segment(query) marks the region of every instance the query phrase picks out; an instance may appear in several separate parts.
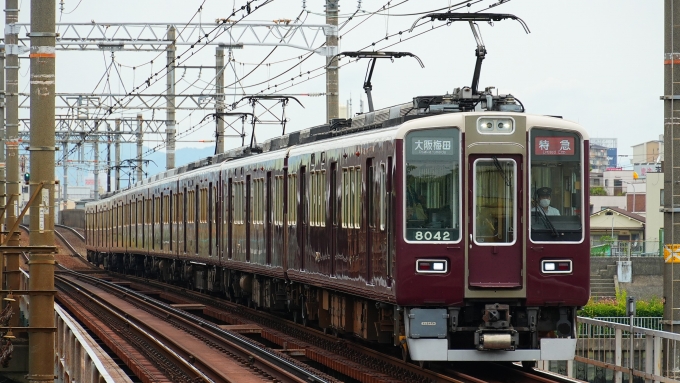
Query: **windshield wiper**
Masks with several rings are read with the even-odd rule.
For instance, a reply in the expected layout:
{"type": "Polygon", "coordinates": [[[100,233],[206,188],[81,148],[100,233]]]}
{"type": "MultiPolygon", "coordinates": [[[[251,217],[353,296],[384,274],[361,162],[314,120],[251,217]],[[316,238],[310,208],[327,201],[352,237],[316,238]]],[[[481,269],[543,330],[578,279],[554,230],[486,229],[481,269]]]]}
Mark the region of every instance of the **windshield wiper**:
{"type": "Polygon", "coordinates": [[[510,187],[511,186],[511,182],[508,178],[506,173],[505,172],[496,156],[491,157],[495,166],[501,175],[504,181],[506,186],[510,187]]]}

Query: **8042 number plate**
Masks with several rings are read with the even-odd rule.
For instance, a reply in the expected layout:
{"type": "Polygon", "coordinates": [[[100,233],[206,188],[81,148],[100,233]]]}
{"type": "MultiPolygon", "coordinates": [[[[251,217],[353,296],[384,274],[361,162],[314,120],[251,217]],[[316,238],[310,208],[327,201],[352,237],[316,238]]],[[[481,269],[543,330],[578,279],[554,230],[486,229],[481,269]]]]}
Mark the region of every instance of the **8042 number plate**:
{"type": "Polygon", "coordinates": [[[449,242],[458,240],[458,235],[454,233],[454,230],[432,229],[407,229],[407,240],[412,241],[420,241],[431,242],[444,241],[449,242]]]}

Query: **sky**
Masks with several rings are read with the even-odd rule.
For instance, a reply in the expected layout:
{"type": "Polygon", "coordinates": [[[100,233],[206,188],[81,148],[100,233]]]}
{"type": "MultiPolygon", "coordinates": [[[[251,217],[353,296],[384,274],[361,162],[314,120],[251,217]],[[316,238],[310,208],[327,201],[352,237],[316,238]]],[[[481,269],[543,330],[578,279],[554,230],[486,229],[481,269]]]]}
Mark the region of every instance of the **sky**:
{"type": "MultiPolygon", "coordinates": [[[[532,31],[527,35],[517,21],[507,20],[479,25],[487,53],[481,72],[480,89],[492,86],[500,93],[511,93],[522,102],[529,113],[557,115],[582,124],[593,138],[617,138],[621,165],[626,165],[633,145],[659,138],[663,131],[663,105],[659,97],[663,92],[663,2],[622,0],[511,0],[498,4],[498,0],[481,0],[457,11],[508,13],[519,16],[532,31]]],[[[373,49],[411,52],[423,60],[424,68],[411,58],[378,61],[372,78],[375,109],[411,101],[414,96],[447,93],[458,87],[470,85],[474,68],[476,44],[468,23],[460,22],[447,25],[437,20],[408,33],[410,26],[425,12],[454,5],[456,1],[431,0],[427,1],[390,0],[390,10],[379,10],[389,2],[385,0],[340,0],[341,28],[340,52],[373,49]],[[398,37],[383,37],[403,30],[400,43],[398,37]]],[[[292,101],[285,110],[289,120],[287,132],[325,123],[325,98],[302,95],[325,92],[325,77],[308,78],[321,73],[326,58],[316,53],[300,64],[308,52],[290,47],[247,47],[233,51],[234,66],[225,70],[225,84],[230,84],[253,71],[239,82],[247,88],[228,88],[227,103],[240,99],[243,93],[256,93],[276,84],[288,94],[296,94],[304,109],[292,101]],[[274,80],[268,80],[291,68],[291,71],[274,80]]],[[[87,52],[57,51],[57,93],[125,93],[143,84],[146,79],[165,66],[165,53],[154,52],[87,52]],[[106,71],[113,58],[117,70],[106,71]]],[[[233,10],[245,4],[245,0],[145,0],[108,2],[91,0],[63,0],[63,13],[57,0],[57,21],[67,23],[186,23],[190,21],[213,26],[216,19],[229,17],[233,10]]],[[[254,2],[244,22],[299,18],[309,24],[324,24],[324,1],[280,0],[254,2]]],[[[200,123],[209,111],[177,112],[178,148],[214,146],[214,123],[210,118],[200,123]]],[[[368,61],[351,62],[343,58],[340,73],[340,99],[343,106],[351,99],[353,113],[359,112],[359,98],[365,99],[362,87],[368,61]]],[[[180,69],[176,74],[177,91],[192,94],[213,92],[214,69],[180,69]]],[[[191,49],[194,55],[182,64],[188,66],[214,66],[215,46],[191,49]]],[[[258,142],[281,134],[280,126],[264,125],[257,128],[258,142]]],[[[19,91],[28,92],[29,61],[21,59],[19,91]]],[[[22,0],[20,22],[30,22],[30,1],[22,0]]],[[[163,151],[162,137],[149,137],[147,144],[163,151]]],[[[166,82],[163,77],[156,85],[142,92],[161,93],[166,82]]],[[[240,138],[227,138],[226,149],[240,146],[240,138]]],[[[144,111],[144,118],[164,118],[165,113],[144,111]]],[[[123,156],[135,157],[135,148],[130,146],[123,149],[123,156]]],[[[116,110],[115,116],[129,116],[135,112],[116,110]]],[[[231,19],[240,19],[246,12],[239,12],[231,19]]],[[[236,110],[250,113],[250,107],[236,110]]],[[[280,106],[271,110],[280,115],[280,106]]],[[[178,53],[189,49],[181,46],[178,53]]]]}

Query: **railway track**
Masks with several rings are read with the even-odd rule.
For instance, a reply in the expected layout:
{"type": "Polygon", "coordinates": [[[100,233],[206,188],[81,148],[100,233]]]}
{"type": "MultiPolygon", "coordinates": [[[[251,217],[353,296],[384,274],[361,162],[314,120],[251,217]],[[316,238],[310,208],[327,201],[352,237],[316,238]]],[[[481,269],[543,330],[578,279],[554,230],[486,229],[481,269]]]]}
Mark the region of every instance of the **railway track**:
{"type": "Polygon", "coordinates": [[[553,376],[534,369],[528,370],[512,364],[469,363],[465,364],[433,363],[427,365],[423,368],[412,363],[404,363],[398,355],[391,355],[385,350],[378,350],[334,335],[330,335],[306,326],[281,319],[281,316],[253,309],[217,298],[182,288],[142,278],[112,273],[118,278],[132,282],[130,288],[143,290],[154,289],[156,296],[163,300],[183,304],[199,303],[206,306],[200,309],[202,316],[236,325],[258,326],[261,337],[282,347],[293,348],[304,351],[304,357],[346,376],[361,382],[438,382],[476,383],[508,381],[500,376],[513,376],[514,382],[574,382],[574,380],[553,376]],[[488,370],[503,370],[505,375],[490,376],[488,370]]]}
{"type": "MultiPolygon", "coordinates": [[[[297,358],[312,364],[338,377],[339,381],[376,382],[442,382],[475,383],[508,381],[521,382],[575,382],[569,379],[535,370],[527,370],[511,364],[468,363],[464,364],[430,364],[425,368],[404,362],[397,356],[391,356],[381,350],[376,350],[333,335],[329,335],[305,326],[282,320],[279,315],[267,313],[183,288],[137,277],[113,273],[108,274],[125,282],[114,283],[118,294],[127,302],[133,296],[144,302],[159,300],[172,303],[157,318],[176,313],[188,311],[196,312],[199,316],[190,316],[189,322],[201,323],[200,328],[228,328],[247,333],[265,343],[269,343],[278,349],[271,352],[297,358]],[[137,292],[124,289],[123,285],[128,286],[137,292]]],[[[206,357],[188,353],[190,361],[206,357]]],[[[95,281],[93,276],[90,282],[100,286],[111,282],[95,281]]],[[[208,339],[206,335],[190,332],[201,340],[208,339]]],[[[69,229],[60,225],[57,231],[62,232],[69,229]]],[[[210,357],[220,349],[212,347],[210,357]]],[[[81,243],[84,238],[76,236],[81,243]]],[[[78,253],[72,244],[73,253],[78,253]]],[[[77,279],[91,278],[84,276],[77,279]]],[[[334,380],[330,377],[326,377],[330,381],[334,380]]]]}
{"type": "Polygon", "coordinates": [[[337,381],[304,365],[287,356],[270,350],[237,333],[225,330],[185,311],[123,288],[115,283],[71,271],[63,271],[55,278],[59,291],[58,300],[81,321],[88,323],[87,327],[100,329],[97,335],[106,339],[107,345],[119,355],[126,355],[130,368],[151,381],[167,380],[173,382],[248,382],[252,381],[297,382],[334,382],[337,381]]]}

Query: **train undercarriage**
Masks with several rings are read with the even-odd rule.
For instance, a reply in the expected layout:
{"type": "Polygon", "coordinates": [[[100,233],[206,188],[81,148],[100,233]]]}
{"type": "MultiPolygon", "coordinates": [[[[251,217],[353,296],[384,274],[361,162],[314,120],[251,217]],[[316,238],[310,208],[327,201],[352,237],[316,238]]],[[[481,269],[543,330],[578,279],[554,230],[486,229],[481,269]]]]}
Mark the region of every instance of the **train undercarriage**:
{"type": "Polygon", "coordinates": [[[401,307],[393,304],[374,301],[302,283],[182,260],[132,254],[88,252],[88,260],[109,270],[153,279],[224,297],[250,307],[284,314],[293,321],[344,337],[351,337],[374,343],[391,344],[400,348],[404,357],[417,361],[437,361],[458,360],[481,361],[493,354],[493,358],[511,361],[527,361],[545,359],[572,359],[576,341],[575,332],[576,308],[560,306],[526,307],[521,300],[498,302],[487,300],[467,301],[463,307],[401,307]]]}

